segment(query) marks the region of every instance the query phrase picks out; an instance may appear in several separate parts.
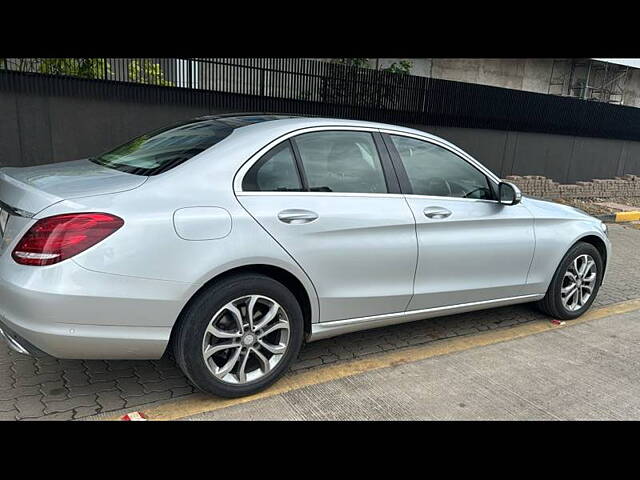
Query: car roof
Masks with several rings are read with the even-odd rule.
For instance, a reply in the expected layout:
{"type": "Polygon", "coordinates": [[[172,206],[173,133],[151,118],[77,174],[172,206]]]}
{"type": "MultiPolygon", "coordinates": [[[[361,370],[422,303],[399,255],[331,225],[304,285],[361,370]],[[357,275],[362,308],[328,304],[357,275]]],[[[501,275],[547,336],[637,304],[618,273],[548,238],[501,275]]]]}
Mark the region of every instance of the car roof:
{"type": "Polygon", "coordinates": [[[267,113],[262,112],[258,113],[234,113],[202,116],[197,119],[215,119],[235,129],[250,129],[253,133],[257,133],[261,130],[270,131],[274,129],[293,130],[318,126],[331,126],[362,127],[391,130],[414,134],[447,142],[441,138],[423,131],[397,125],[367,121],[348,119],[342,119],[325,117],[305,116],[293,114],[267,113]]]}

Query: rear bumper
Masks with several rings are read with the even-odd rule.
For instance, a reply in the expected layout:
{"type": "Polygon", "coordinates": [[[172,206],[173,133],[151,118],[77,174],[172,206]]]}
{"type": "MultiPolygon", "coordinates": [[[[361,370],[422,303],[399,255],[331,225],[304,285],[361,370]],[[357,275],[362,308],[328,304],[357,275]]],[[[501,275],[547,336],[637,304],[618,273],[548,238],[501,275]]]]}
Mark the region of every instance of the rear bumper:
{"type": "Polygon", "coordinates": [[[0,321],[0,339],[4,340],[10,348],[18,353],[28,355],[40,355],[41,351],[13,332],[5,325],[0,321]]]}
{"type": "Polygon", "coordinates": [[[1,335],[13,349],[22,353],[36,354],[40,351],[57,358],[74,359],[156,359],[162,356],[168,343],[173,324],[194,288],[189,284],[98,273],[82,268],[71,259],[49,267],[32,267],[17,265],[7,254],[0,256],[0,327],[1,335]]]}

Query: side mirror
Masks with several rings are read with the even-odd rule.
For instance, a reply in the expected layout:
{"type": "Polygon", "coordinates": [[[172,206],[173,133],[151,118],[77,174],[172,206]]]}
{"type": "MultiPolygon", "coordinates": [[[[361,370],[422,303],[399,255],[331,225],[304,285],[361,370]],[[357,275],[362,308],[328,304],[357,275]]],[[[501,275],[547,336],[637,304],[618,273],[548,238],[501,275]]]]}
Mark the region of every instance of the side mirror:
{"type": "Polygon", "coordinates": [[[501,182],[498,189],[499,191],[499,202],[504,205],[515,205],[521,202],[522,195],[520,190],[515,184],[508,182],[501,182]]]}

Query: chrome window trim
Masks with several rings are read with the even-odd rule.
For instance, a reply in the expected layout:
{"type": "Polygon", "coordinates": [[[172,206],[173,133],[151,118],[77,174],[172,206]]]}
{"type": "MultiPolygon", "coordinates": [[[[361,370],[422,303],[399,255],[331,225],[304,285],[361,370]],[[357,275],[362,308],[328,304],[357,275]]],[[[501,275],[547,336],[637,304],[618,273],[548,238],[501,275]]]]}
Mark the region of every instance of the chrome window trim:
{"type": "Polygon", "coordinates": [[[240,192],[235,192],[237,196],[241,197],[246,196],[303,196],[307,197],[311,196],[318,197],[363,197],[386,198],[407,198],[430,199],[444,201],[477,202],[496,204],[501,203],[496,200],[477,199],[457,197],[435,196],[395,193],[366,193],[344,192],[292,192],[288,191],[278,192],[268,191],[270,192],[252,191],[242,191],[240,192]]]}
{"type": "Polygon", "coordinates": [[[445,201],[451,201],[474,202],[478,202],[496,204],[501,203],[497,200],[480,199],[470,198],[456,197],[440,196],[435,196],[415,194],[406,194],[405,197],[409,199],[412,198],[423,199],[431,199],[445,201]]]}
{"type": "Polygon", "coordinates": [[[437,145],[451,152],[469,163],[474,167],[479,170],[495,183],[496,183],[496,187],[502,181],[496,175],[466,152],[459,148],[451,144],[445,142],[438,139],[407,132],[390,129],[384,128],[386,129],[379,129],[380,133],[385,133],[389,135],[405,136],[406,137],[413,138],[437,145]]]}
{"type": "Polygon", "coordinates": [[[259,191],[242,191],[235,194],[238,196],[303,196],[307,197],[311,196],[318,197],[324,197],[328,196],[333,197],[366,197],[389,198],[402,198],[406,195],[399,193],[369,193],[347,192],[317,192],[313,191],[309,192],[305,191],[296,192],[286,191],[278,192],[280,191],[267,191],[263,192],[259,191]]]}
{"type": "Polygon", "coordinates": [[[242,182],[247,171],[267,152],[281,143],[295,136],[316,131],[333,131],[338,130],[351,131],[376,132],[409,137],[428,142],[439,146],[462,158],[484,174],[495,183],[496,188],[501,181],[496,175],[468,154],[459,148],[434,138],[417,134],[386,128],[380,128],[357,126],[336,125],[336,126],[327,125],[301,128],[287,133],[270,142],[250,157],[237,171],[233,179],[234,193],[238,196],[297,196],[301,195],[308,196],[353,197],[402,198],[419,198],[448,201],[479,202],[495,204],[499,204],[498,200],[475,199],[469,198],[433,196],[416,194],[386,193],[326,192],[276,192],[246,191],[242,190],[242,182]]]}
{"type": "MultiPolygon", "coordinates": [[[[319,131],[334,131],[338,130],[367,132],[374,133],[379,132],[379,128],[358,126],[336,125],[334,126],[329,125],[325,126],[318,126],[301,128],[287,133],[270,142],[250,157],[242,165],[237,171],[234,177],[233,184],[233,188],[236,195],[245,194],[263,194],[267,193],[280,195],[285,193],[302,194],[306,195],[320,193],[344,195],[351,192],[248,192],[244,192],[242,188],[242,182],[247,171],[266,153],[272,148],[285,141],[295,136],[307,133],[319,131]]],[[[377,194],[362,194],[358,193],[357,195],[389,195],[389,193],[377,194]]]]}

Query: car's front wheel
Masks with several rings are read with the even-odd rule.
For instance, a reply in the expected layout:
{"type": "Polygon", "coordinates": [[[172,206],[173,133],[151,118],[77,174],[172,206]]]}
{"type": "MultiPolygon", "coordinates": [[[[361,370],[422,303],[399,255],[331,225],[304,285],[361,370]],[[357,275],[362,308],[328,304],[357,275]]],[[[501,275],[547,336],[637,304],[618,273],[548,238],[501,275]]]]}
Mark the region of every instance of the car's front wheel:
{"type": "Polygon", "coordinates": [[[203,391],[226,397],[234,397],[253,394],[274,383],[297,356],[303,339],[303,318],[301,309],[295,297],[288,288],[272,278],[258,274],[245,274],[227,278],[205,290],[191,303],[183,315],[175,333],[174,353],[178,364],[194,385],[203,391]]]}
{"type": "Polygon", "coordinates": [[[541,310],[545,313],[555,318],[562,319],[572,319],[581,316],[593,303],[600,287],[604,270],[603,258],[597,248],[587,242],[577,242],[567,253],[560,263],[551,282],[545,297],[537,303],[541,310]]]}

